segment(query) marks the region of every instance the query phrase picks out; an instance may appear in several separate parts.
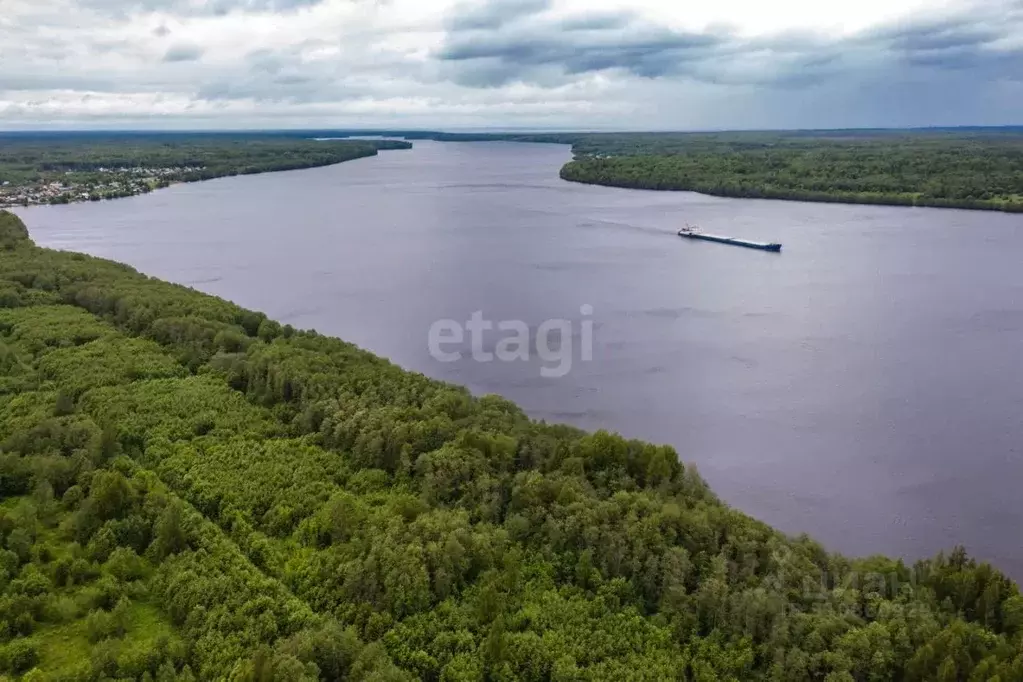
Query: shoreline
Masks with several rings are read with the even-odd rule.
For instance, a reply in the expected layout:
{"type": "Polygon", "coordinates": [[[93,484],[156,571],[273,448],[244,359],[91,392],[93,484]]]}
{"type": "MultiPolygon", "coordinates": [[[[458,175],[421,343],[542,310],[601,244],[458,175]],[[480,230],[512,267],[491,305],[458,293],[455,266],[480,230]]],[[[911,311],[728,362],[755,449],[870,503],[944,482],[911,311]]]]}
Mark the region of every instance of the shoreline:
{"type": "MultiPolygon", "coordinates": [[[[1019,214],[1023,213],[1023,202],[983,199],[948,199],[918,196],[913,193],[888,194],[880,193],[839,193],[775,189],[760,187],[729,187],[689,180],[657,179],[642,176],[618,177],[588,177],[588,172],[597,161],[642,157],[611,156],[595,158],[580,155],[578,141],[528,136],[458,136],[433,135],[386,141],[398,146],[383,146],[343,159],[297,165],[285,164],[278,168],[257,169],[243,168],[229,172],[215,172],[192,178],[160,179],[142,191],[104,195],[76,193],[65,200],[24,202],[0,201],[0,210],[84,203],[140,196],[175,185],[229,177],[325,167],[357,159],[378,155],[380,150],[411,149],[415,140],[428,140],[436,142],[463,142],[496,141],[519,143],[543,143],[569,145],[574,157],[559,169],[558,176],[566,182],[623,189],[665,192],[692,192],[715,197],[853,205],[951,209],[1019,214]]],[[[350,138],[336,138],[340,141],[362,142],[366,140],[350,138]]]]}
{"type": "Polygon", "coordinates": [[[123,195],[110,196],[84,197],[80,196],[66,201],[57,201],[26,203],[10,203],[0,202],[0,211],[42,207],[78,204],[117,200],[143,196],[178,185],[199,183],[218,179],[248,175],[260,175],[270,173],[278,173],[327,167],[363,158],[368,158],[379,155],[378,150],[373,153],[326,163],[318,163],[306,166],[260,170],[253,172],[241,172],[217,174],[209,177],[203,177],[192,179],[180,179],[170,180],[150,187],[146,190],[123,195]]]}
{"type": "MultiPolygon", "coordinates": [[[[101,196],[95,199],[83,197],[61,202],[11,203],[0,203],[0,210],[9,210],[79,204],[96,203],[106,201],[113,201],[149,195],[178,185],[195,184],[219,179],[249,175],[260,175],[270,173],[278,173],[327,167],[351,161],[357,159],[345,159],[345,160],[298,168],[292,168],[264,170],[252,173],[228,173],[189,180],[175,180],[151,187],[147,190],[121,196],[101,196]]],[[[374,154],[356,158],[368,158],[376,154],[374,154]]]]}
{"type": "Polygon", "coordinates": [[[661,183],[631,178],[627,180],[605,179],[585,179],[574,175],[583,162],[577,159],[564,164],[559,173],[562,180],[576,184],[659,192],[692,192],[716,197],[736,199],[756,199],[780,201],[917,208],[953,209],[1018,214],[1023,213],[1023,203],[1004,205],[988,200],[958,200],[897,195],[885,195],[875,196],[830,194],[826,192],[807,192],[802,194],[766,189],[737,190],[733,191],[691,183],[661,183]]]}
{"type": "MultiPolygon", "coordinates": [[[[904,185],[895,192],[846,191],[829,188],[823,191],[747,186],[748,176],[714,178],[708,181],[691,181],[693,168],[676,177],[669,175],[658,178],[635,166],[619,169],[626,173],[615,179],[613,166],[617,163],[662,162],[713,157],[717,161],[732,159],[758,161],[748,153],[773,148],[797,152],[815,149],[835,155],[832,161],[840,162],[851,153],[872,151],[868,146],[883,138],[864,138],[857,147],[839,144],[830,136],[795,138],[783,131],[764,133],[750,132],[716,134],[684,133],[562,133],[507,134],[426,133],[410,139],[427,139],[440,142],[476,142],[491,141],[563,144],[570,145],[573,157],[558,173],[566,181],[610,187],[656,191],[689,191],[721,197],[861,205],[918,207],[1023,213],[1023,188],[1002,175],[986,176],[985,184],[970,187],[976,197],[986,194],[995,198],[984,198],[925,196],[927,181],[962,181],[961,177],[946,177],[941,171],[948,171],[947,160],[929,144],[943,139],[939,137],[898,136],[885,139],[885,150],[911,154],[915,161],[925,160],[940,166],[935,172],[916,179],[902,177],[897,173],[889,173],[889,178],[904,185]],[[604,177],[590,176],[594,163],[609,162],[604,177]],[[738,180],[740,184],[729,187],[721,185],[738,180]]],[[[1004,148],[992,144],[964,160],[983,161],[985,153],[1004,152],[1004,148]]],[[[805,169],[799,180],[814,178],[813,171],[829,165],[825,163],[805,169]]],[[[964,138],[946,135],[950,149],[964,138]]],[[[859,177],[839,174],[838,180],[845,181],[859,177]]],[[[1018,138],[1007,137],[1007,144],[1014,144],[1018,138]]]]}
{"type": "Polygon", "coordinates": [[[124,167],[108,171],[100,167],[98,172],[109,174],[110,183],[96,184],[95,179],[83,181],[78,184],[64,184],[71,173],[96,173],[93,168],[68,170],[59,176],[51,175],[30,184],[0,186],[5,193],[0,193],[0,210],[85,203],[141,196],[174,185],[231,177],[325,167],[363,158],[377,156],[381,150],[405,150],[413,148],[411,142],[384,141],[378,144],[356,141],[344,144],[329,158],[311,158],[299,159],[289,158],[290,149],[284,148],[277,160],[262,167],[258,159],[231,159],[223,166],[207,166],[195,167],[180,163],[152,169],[142,166],[124,167]],[[154,170],[155,174],[132,180],[131,175],[137,175],[141,171],[154,170]],[[4,194],[13,197],[18,192],[18,200],[5,199],[4,194]]]}

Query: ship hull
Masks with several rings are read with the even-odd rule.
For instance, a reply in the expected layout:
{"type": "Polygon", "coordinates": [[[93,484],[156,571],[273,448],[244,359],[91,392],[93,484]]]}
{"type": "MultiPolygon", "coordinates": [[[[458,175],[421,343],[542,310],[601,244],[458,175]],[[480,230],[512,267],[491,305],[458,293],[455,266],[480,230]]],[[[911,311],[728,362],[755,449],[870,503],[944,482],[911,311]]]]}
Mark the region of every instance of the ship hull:
{"type": "Polygon", "coordinates": [[[680,231],[679,236],[691,239],[733,245],[748,248],[772,252],[781,252],[781,244],[773,243],[758,242],[747,240],[710,234],[680,231]]]}

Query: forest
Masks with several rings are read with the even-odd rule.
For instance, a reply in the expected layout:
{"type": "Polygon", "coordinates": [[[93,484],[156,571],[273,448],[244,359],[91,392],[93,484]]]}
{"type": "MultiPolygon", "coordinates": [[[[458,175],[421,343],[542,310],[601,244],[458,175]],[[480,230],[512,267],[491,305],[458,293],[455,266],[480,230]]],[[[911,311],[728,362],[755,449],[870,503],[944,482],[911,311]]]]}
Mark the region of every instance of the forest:
{"type": "Polygon", "coordinates": [[[16,134],[0,134],[0,202],[12,205],[32,203],[64,203],[86,199],[118,198],[146,192],[177,182],[189,182],[227,176],[300,169],[334,164],[377,154],[378,150],[409,149],[412,143],[394,140],[318,140],[260,133],[206,133],[118,133],[16,134]]]}
{"type": "Polygon", "coordinates": [[[1019,212],[1023,211],[1023,133],[1013,130],[1002,132],[983,129],[971,132],[931,131],[833,131],[829,133],[763,133],[590,135],[574,141],[575,159],[560,170],[563,180],[640,189],[696,191],[718,196],[854,203],[967,208],[1019,212]]]}
{"type": "Polygon", "coordinates": [[[808,537],[788,537],[722,503],[673,448],[531,420],[512,403],[413,374],[341,340],[284,325],[220,299],[151,278],[112,261],[36,247],[18,217],[0,210],[0,675],[22,680],[235,680],[693,680],[849,681],[904,680],[1023,680],[1023,598],[1013,580],[958,548],[915,564],[878,556],[853,560],[830,552],[808,537]]]}

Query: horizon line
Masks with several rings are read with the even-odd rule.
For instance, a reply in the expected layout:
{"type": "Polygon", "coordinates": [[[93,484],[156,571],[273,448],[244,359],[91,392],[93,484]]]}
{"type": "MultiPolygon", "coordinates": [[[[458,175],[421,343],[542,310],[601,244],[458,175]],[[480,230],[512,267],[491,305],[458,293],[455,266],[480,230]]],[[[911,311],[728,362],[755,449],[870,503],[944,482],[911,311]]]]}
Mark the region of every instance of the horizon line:
{"type": "Polygon", "coordinates": [[[0,135],[110,133],[173,134],[188,133],[211,134],[298,133],[335,133],[377,135],[405,133],[429,134],[680,134],[761,133],[810,132],[862,132],[976,130],[1023,130],[1023,123],[1018,124],[980,125],[883,126],[802,128],[719,128],[681,129],[576,128],[502,127],[454,127],[450,128],[428,127],[281,127],[225,128],[120,128],[61,127],[8,129],[0,128],[0,135]]]}

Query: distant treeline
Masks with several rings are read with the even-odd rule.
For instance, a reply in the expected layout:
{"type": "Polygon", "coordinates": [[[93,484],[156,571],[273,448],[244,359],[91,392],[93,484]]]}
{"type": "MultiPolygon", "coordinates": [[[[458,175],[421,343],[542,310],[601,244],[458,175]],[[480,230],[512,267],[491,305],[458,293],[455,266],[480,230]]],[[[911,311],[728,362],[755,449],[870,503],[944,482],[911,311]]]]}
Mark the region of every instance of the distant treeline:
{"type": "Polygon", "coordinates": [[[759,137],[752,134],[739,136],[671,136],[634,139],[584,140],[576,145],[576,159],[561,170],[561,177],[571,181],[651,190],[687,190],[722,196],[834,202],[965,208],[1023,212],[1023,135],[946,135],[861,138],[759,137]]]}
{"type": "Polygon", "coordinates": [[[69,171],[81,175],[74,180],[79,183],[100,180],[99,169],[136,168],[190,168],[195,169],[173,177],[172,181],[194,181],[226,176],[298,169],[329,165],[376,154],[380,149],[409,149],[411,143],[394,140],[369,140],[319,141],[285,136],[205,134],[141,134],[84,133],[74,135],[38,134],[4,135],[0,147],[0,184],[6,182],[13,186],[23,186],[64,179],[69,171]]]}
{"type": "Polygon", "coordinates": [[[562,169],[560,177],[571,181],[639,189],[696,191],[720,196],[1023,211],[1023,127],[891,130],[765,131],[706,133],[596,133],[574,132],[455,133],[431,131],[366,130],[275,131],[254,133],[0,133],[0,180],[20,185],[64,173],[111,166],[202,166],[180,179],[187,180],[325,165],[373,154],[379,149],[409,148],[407,140],[532,142],[571,144],[575,158],[562,169]],[[337,138],[374,135],[399,139],[318,141],[309,138],[337,138]]]}
{"type": "Polygon", "coordinates": [[[638,189],[695,191],[719,196],[831,202],[963,208],[1023,212],[1023,127],[892,130],[764,131],[710,133],[419,133],[416,137],[444,141],[504,141],[571,144],[576,158],[562,169],[561,177],[570,181],[638,189]]]}

